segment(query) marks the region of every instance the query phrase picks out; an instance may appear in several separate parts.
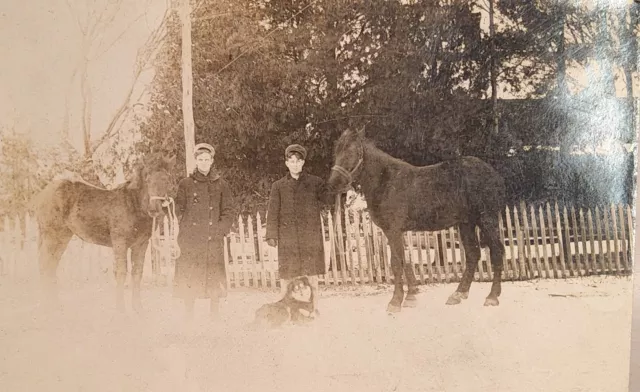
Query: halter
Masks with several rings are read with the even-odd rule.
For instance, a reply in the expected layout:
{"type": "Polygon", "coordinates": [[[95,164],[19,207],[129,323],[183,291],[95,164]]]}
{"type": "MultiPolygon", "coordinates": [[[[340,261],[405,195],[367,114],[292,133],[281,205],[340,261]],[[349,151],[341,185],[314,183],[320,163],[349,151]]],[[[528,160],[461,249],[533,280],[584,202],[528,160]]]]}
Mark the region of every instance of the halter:
{"type": "Polygon", "coordinates": [[[337,165],[334,165],[330,170],[335,171],[339,174],[347,179],[349,186],[353,181],[353,177],[354,175],[358,170],[363,162],[364,150],[364,148],[362,148],[359,159],[357,163],[353,169],[349,171],[341,166],[337,165]]]}
{"type": "Polygon", "coordinates": [[[175,203],[172,197],[167,197],[151,196],[149,200],[163,200],[162,207],[166,207],[168,211],[168,224],[166,225],[162,223],[164,227],[164,241],[170,241],[168,245],[161,246],[159,242],[159,236],[154,236],[155,233],[159,233],[160,229],[160,226],[157,221],[156,217],[153,217],[152,234],[151,242],[152,247],[159,251],[165,250],[168,246],[168,250],[172,259],[176,259],[180,256],[181,252],[177,239],[179,232],[179,225],[177,217],[175,213],[175,203]]]}

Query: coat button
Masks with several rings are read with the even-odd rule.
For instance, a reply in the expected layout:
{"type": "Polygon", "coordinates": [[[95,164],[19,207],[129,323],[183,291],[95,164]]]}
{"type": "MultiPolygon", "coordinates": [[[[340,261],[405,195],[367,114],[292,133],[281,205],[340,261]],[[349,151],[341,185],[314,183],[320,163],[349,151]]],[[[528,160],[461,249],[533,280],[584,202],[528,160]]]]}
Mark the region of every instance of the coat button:
{"type": "Polygon", "coordinates": [[[193,196],[197,196],[197,193],[194,193],[193,196]]]}
{"type": "Polygon", "coordinates": [[[209,235],[208,240],[212,240],[212,237],[210,236],[209,235]]]}
{"type": "Polygon", "coordinates": [[[212,210],[214,208],[210,206],[209,209],[212,210]]]}
{"type": "Polygon", "coordinates": [[[212,224],[212,222],[209,222],[210,227],[212,224]]]}
{"type": "Polygon", "coordinates": [[[194,227],[196,225],[198,224],[195,222],[193,222],[194,227]]]}

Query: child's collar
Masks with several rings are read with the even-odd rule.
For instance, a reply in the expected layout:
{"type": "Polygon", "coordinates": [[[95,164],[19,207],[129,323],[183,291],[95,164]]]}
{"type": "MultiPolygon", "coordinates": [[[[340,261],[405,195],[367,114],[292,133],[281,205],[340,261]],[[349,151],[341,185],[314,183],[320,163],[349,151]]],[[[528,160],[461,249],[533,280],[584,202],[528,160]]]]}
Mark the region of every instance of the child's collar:
{"type": "Polygon", "coordinates": [[[298,176],[298,178],[293,177],[293,176],[290,171],[287,175],[290,180],[298,180],[302,179],[304,175],[304,171],[302,171],[298,176]]]}

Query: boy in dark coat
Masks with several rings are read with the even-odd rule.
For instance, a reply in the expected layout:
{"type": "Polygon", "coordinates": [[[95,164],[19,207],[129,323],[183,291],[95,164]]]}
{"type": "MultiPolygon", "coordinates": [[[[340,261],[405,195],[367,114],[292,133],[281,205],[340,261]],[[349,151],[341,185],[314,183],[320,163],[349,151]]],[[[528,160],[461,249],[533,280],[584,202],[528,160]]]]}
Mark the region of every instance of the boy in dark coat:
{"type": "Polygon", "coordinates": [[[179,222],[178,244],[181,250],[181,255],[176,261],[174,284],[174,296],[184,300],[188,319],[193,316],[195,299],[210,299],[210,309],[212,318],[217,318],[218,314],[219,298],[226,293],[226,272],[225,267],[223,237],[229,233],[234,217],[232,194],[228,184],[212,166],[215,150],[211,145],[204,143],[196,145],[195,154],[197,166],[193,173],[179,182],[175,204],[179,222]]]}
{"type": "MultiPolygon", "coordinates": [[[[305,148],[296,143],[287,147],[285,151],[285,164],[289,170],[289,174],[274,183],[271,189],[267,215],[266,233],[265,238],[269,246],[278,246],[279,276],[281,280],[281,287],[284,293],[287,286],[287,281],[302,276],[308,276],[312,286],[312,290],[316,291],[318,287],[318,275],[325,273],[323,237],[320,214],[324,204],[330,203],[331,195],[324,181],[319,177],[303,172],[303,167],[307,153],[305,148]]],[[[314,308],[317,308],[317,295],[313,296],[314,308]]]]}

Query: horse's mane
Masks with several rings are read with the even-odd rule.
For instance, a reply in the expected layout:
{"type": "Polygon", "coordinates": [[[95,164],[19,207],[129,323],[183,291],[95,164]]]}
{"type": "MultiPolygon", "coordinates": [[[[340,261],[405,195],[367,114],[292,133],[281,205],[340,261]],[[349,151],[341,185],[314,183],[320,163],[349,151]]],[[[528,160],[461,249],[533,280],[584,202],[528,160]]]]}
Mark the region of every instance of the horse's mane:
{"type": "Polygon", "coordinates": [[[136,166],[140,168],[147,167],[159,170],[171,170],[174,162],[171,161],[171,159],[167,159],[165,154],[161,152],[154,152],[144,157],[142,161],[138,162],[136,166]]]}
{"type": "Polygon", "coordinates": [[[362,142],[365,149],[373,156],[375,160],[389,164],[410,168],[417,168],[417,167],[407,162],[393,156],[376,146],[374,142],[365,138],[362,142]]]}
{"type": "Polygon", "coordinates": [[[171,171],[174,163],[175,163],[175,158],[169,159],[161,152],[155,152],[146,156],[141,160],[135,163],[133,166],[130,178],[123,183],[118,185],[113,189],[138,189],[142,180],[142,173],[145,168],[149,168],[152,170],[164,170],[171,171]]]}
{"type": "Polygon", "coordinates": [[[377,147],[373,141],[365,137],[364,134],[360,134],[352,130],[351,130],[341,135],[336,144],[336,149],[341,151],[353,143],[361,143],[368,152],[373,155],[374,159],[387,164],[398,165],[406,167],[413,167],[412,165],[398,158],[394,157],[388,153],[377,147]]]}
{"type": "Polygon", "coordinates": [[[128,187],[131,183],[132,180],[128,180],[112,188],[114,190],[119,190],[123,189],[128,188],[128,187]]]}

